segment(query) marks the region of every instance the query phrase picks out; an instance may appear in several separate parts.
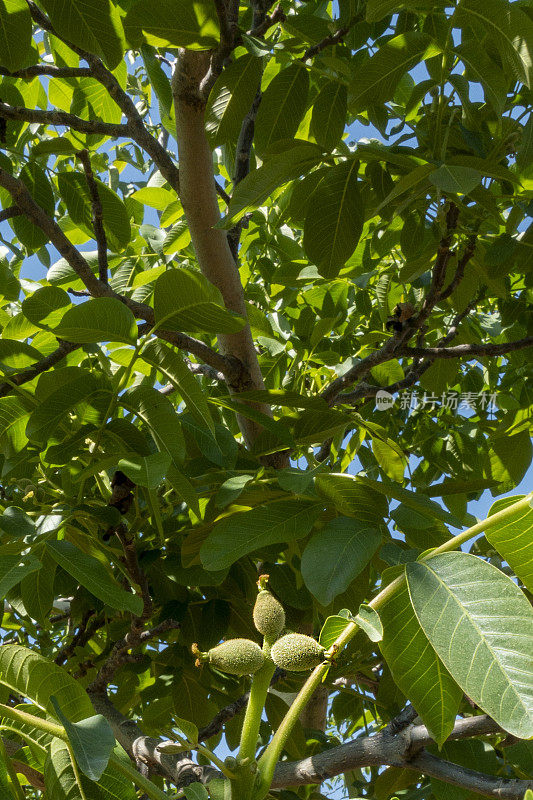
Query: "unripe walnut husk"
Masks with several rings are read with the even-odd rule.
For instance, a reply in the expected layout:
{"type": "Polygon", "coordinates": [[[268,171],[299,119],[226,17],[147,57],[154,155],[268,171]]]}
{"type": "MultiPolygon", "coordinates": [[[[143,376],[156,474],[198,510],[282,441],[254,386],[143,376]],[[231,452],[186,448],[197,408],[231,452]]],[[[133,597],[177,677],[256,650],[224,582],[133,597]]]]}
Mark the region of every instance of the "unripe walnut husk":
{"type": "Polygon", "coordinates": [[[305,671],[313,668],[317,666],[323,661],[325,650],[316,640],[309,636],[302,634],[292,633],[284,636],[276,641],[272,647],[270,655],[276,666],[288,671],[305,671]]]}
{"type": "Polygon", "coordinates": [[[258,644],[250,640],[242,638],[235,638],[222,643],[205,653],[199,653],[198,649],[193,646],[193,653],[199,657],[199,662],[206,661],[221,671],[232,675],[241,676],[257,672],[263,665],[265,656],[258,644]]]}
{"type": "Polygon", "coordinates": [[[255,627],[265,638],[269,642],[275,641],[280,635],[285,626],[285,612],[280,602],[267,590],[262,589],[257,596],[253,611],[253,618],[255,627]]]}

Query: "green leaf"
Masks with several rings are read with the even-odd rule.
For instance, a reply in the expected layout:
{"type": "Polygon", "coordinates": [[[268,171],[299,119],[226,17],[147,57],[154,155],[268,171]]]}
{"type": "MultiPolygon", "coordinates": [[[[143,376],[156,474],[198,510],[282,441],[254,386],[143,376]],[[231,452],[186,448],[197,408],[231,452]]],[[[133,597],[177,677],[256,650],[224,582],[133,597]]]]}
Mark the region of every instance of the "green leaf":
{"type": "Polygon", "coordinates": [[[31,536],[35,533],[36,529],[34,521],[21,509],[15,506],[11,506],[6,508],[0,518],[0,530],[6,533],[11,537],[20,537],[31,536]]]}
{"type": "Polygon", "coordinates": [[[66,6],[63,0],[42,0],[42,4],[59,36],[104,59],[110,68],[114,69],[122,59],[125,45],[120,15],[117,6],[109,0],[71,0],[66,6]]]}
{"type": "Polygon", "coordinates": [[[12,588],[18,584],[28,575],[40,569],[42,563],[30,553],[23,556],[18,552],[8,552],[9,547],[4,546],[4,551],[0,558],[0,599],[3,599],[12,588]]]}
{"type": "Polygon", "coordinates": [[[492,40],[498,49],[504,61],[511,69],[515,76],[531,88],[533,84],[533,21],[517,6],[504,0],[461,0],[455,11],[453,18],[454,25],[471,26],[477,34],[479,42],[483,43],[487,36],[492,40]]]}
{"type": "Polygon", "coordinates": [[[388,505],[386,499],[371,488],[364,486],[360,480],[351,475],[336,473],[316,475],[315,486],[318,493],[332,503],[339,513],[355,518],[361,523],[366,523],[371,527],[377,527],[383,522],[383,518],[388,512],[388,505]]]}
{"type": "Polygon", "coordinates": [[[80,684],[63,669],[44,657],[22,646],[11,644],[4,644],[0,649],[0,682],[14,692],[30,699],[39,707],[53,715],[54,710],[50,697],[53,695],[61,697],[62,707],[72,721],[77,721],[93,714],[94,710],[88,696],[80,684]]]}
{"type": "Polygon", "coordinates": [[[327,151],[333,150],[339,143],[344,132],[347,110],[347,86],[339,81],[330,80],[322,87],[313,105],[310,130],[316,141],[327,151]]]}
{"type": "Polygon", "coordinates": [[[497,114],[502,115],[506,101],[509,79],[505,74],[487,54],[481,44],[476,47],[476,42],[471,40],[454,48],[454,52],[458,54],[467,71],[467,77],[482,84],[486,99],[490,103],[497,114]]]}
{"type": "Polygon", "coordinates": [[[533,450],[531,439],[527,431],[523,431],[512,436],[504,435],[492,439],[489,453],[490,459],[490,476],[499,483],[503,483],[512,488],[520,483],[530,466],[533,450]]]}
{"type": "MultiPolygon", "coordinates": [[[[432,737],[440,745],[445,741],[453,729],[460,702],[462,698],[462,692],[448,672],[430,644],[413,611],[406,585],[389,597],[379,608],[379,612],[384,632],[380,647],[390,669],[395,682],[416,708],[432,737]]],[[[449,630],[448,640],[451,634],[449,630]]]]}
{"type": "Polygon", "coordinates": [[[141,46],[141,53],[150,83],[157,96],[159,103],[160,115],[171,115],[173,106],[171,85],[169,79],[163,70],[160,62],[156,56],[156,50],[148,45],[141,46]]]}
{"type": "Polygon", "coordinates": [[[215,498],[215,503],[218,508],[224,508],[238,498],[248,483],[253,480],[253,475],[234,475],[223,483],[222,483],[215,498]]]}
{"type": "Polygon", "coordinates": [[[231,334],[239,332],[246,325],[246,320],[225,308],[220,291],[199,272],[186,268],[168,270],[158,278],[154,291],[154,305],[156,322],[166,329],[184,331],[202,331],[231,334]]]}
{"type": "Polygon", "coordinates": [[[346,517],[337,517],[329,522],[311,538],[304,551],[301,564],[302,577],[308,589],[323,606],[328,606],[338,595],[343,593],[367,565],[381,543],[381,534],[377,529],[355,519],[346,517]]]}
{"type": "Polygon", "coordinates": [[[118,463],[118,468],[122,471],[137,485],[149,488],[155,488],[163,481],[172,462],[171,456],[168,453],[158,452],[147,456],[139,456],[120,459],[118,463]]]}
{"type": "Polygon", "coordinates": [[[121,405],[134,413],[148,426],[160,451],[170,455],[175,466],[179,467],[185,457],[185,445],[179,417],[169,399],[152,387],[140,386],[128,390],[121,396],[119,401],[121,405]]]}
{"type": "Polygon", "coordinates": [[[359,475],[355,480],[365,486],[372,488],[376,491],[401,502],[405,505],[427,518],[432,520],[436,519],[457,528],[462,528],[462,522],[435,502],[430,500],[424,495],[420,493],[416,493],[399,486],[395,483],[388,481],[376,481],[365,476],[359,475]]]}
{"type": "Polygon", "coordinates": [[[403,482],[405,467],[406,469],[407,461],[403,455],[399,455],[394,448],[389,445],[386,441],[376,437],[372,437],[372,450],[377,461],[387,476],[393,480],[399,483],[403,482]]]}
{"type": "Polygon", "coordinates": [[[124,22],[124,30],[129,41],[135,45],[141,43],[140,29],[144,32],[146,42],[156,47],[183,47],[196,50],[210,49],[217,46],[219,37],[219,26],[214,4],[211,0],[196,0],[176,5],[175,0],[138,0],[127,13],[124,22]]]}
{"type": "Polygon", "coordinates": [[[20,401],[20,398],[8,397],[0,398],[0,436],[1,448],[4,453],[17,453],[21,451],[28,441],[25,431],[31,410],[26,407],[25,403],[20,401]]]}
{"type": "MultiPolygon", "coordinates": [[[[53,190],[45,173],[35,161],[25,164],[20,173],[19,177],[27,188],[35,201],[49,216],[53,216],[55,205],[53,190]]],[[[31,250],[36,250],[48,242],[48,234],[31,222],[24,214],[10,220],[10,224],[20,241],[31,250]]]]}
{"type": "Polygon", "coordinates": [[[186,800],[208,800],[209,796],[205,786],[198,782],[190,784],[183,789],[186,800]]]}
{"type": "MultiPolygon", "coordinates": [[[[101,423],[108,406],[111,394],[111,388],[108,380],[105,376],[100,376],[83,369],[79,368],[73,372],[69,372],[65,382],[56,390],[47,395],[32,413],[26,427],[26,434],[30,440],[38,443],[45,444],[53,432],[63,421],[67,412],[79,405],[83,408],[83,421],[97,424],[101,423]]],[[[44,379],[41,377],[38,387],[44,379]]]]}
{"type": "Polygon", "coordinates": [[[172,727],[180,734],[186,738],[194,747],[198,742],[198,727],[193,723],[187,720],[174,716],[173,719],[173,723],[172,727]]]}
{"type": "Polygon", "coordinates": [[[98,781],[107,767],[109,759],[115,745],[115,739],[111,728],[107,720],[101,714],[95,715],[75,723],[71,722],[64,714],[56,697],[51,696],[50,700],[54,707],[56,715],[62,724],[68,737],[77,764],[83,773],[92,781],[98,781]]]}
{"type": "Polygon", "coordinates": [[[125,342],[130,344],[135,342],[137,338],[137,328],[134,315],[125,305],[115,298],[105,298],[93,299],[75,306],[66,312],[58,326],[54,330],[54,334],[65,340],[78,343],[93,343],[107,341],[125,342]]]}
{"type": "Polygon", "coordinates": [[[493,566],[473,555],[461,552],[442,553],[426,561],[406,564],[406,573],[411,601],[418,619],[432,646],[462,690],[503,729],[520,738],[533,738],[533,671],[531,667],[531,650],[533,639],[533,609],[525,596],[512,580],[493,566]]]}
{"type": "Polygon", "coordinates": [[[354,618],[354,620],[367,635],[372,642],[380,642],[383,638],[383,626],[378,612],[373,608],[366,604],[361,604],[358,613],[354,618]]]}
{"type": "Polygon", "coordinates": [[[524,170],[533,163],[533,116],[530,115],[522,131],[522,135],[516,155],[516,161],[521,170],[524,170]]]}
{"type": "Polygon", "coordinates": [[[294,145],[265,162],[259,169],[252,170],[237,186],[233,193],[229,207],[227,216],[223,221],[224,227],[230,227],[246,213],[258,207],[278,188],[290,181],[308,172],[321,161],[322,150],[313,143],[296,140],[294,145]]]}
{"type": "MultiPolygon", "coordinates": [[[[131,229],[128,212],[124,203],[117,194],[102,182],[95,178],[99,196],[102,207],[103,223],[109,248],[115,252],[121,251],[131,241],[131,229]]],[[[94,238],[94,233],[92,223],[92,206],[86,179],[82,173],[76,172],[61,172],[57,178],[59,191],[72,221],[86,230],[94,238]]]]}
{"type": "Polygon", "coordinates": [[[129,611],[138,616],[142,611],[142,601],[140,597],[122,589],[101,562],[80,550],[74,545],[66,540],[48,541],[45,545],[53,559],[91,593],[111,607],[123,611],[129,611]]]}
{"type": "Polygon", "coordinates": [[[319,642],[324,648],[328,649],[334,644],[336,640],[350,624],[350,619],[340,615],[333,615],[326,618],[319,636],[319,642]]]}
{"type": "Polygon", "coordinates": [[[36,326],[47,328],[53,327],[59,323],[66,312],[72,305],[71,301],[67,293],[58,287],[52,286],[44,286],[25,299],[22,304],[22,311],[25,317],[36,326]]]}
{"type": "Polygon", "coordinates": [[[429,178],[430,182],[442,191],[448,193],[462,194],[466,195],[479,185],[483,176],[478,170],[467,167],[455,166],[451,166],[444,164],[433,172],[429,178]]]}
{"type": "Polygon", "coordinates": [[[54,592],[54,580],[56,572],[56,564],[51,558],[45,549],[39,554],[42,566],[37,572],[27,576],[21,581],[21,595],[23,604],[30,617],[46,627],[48,623],[47,618],[52,608],[55,595],[54,592]]]}
{"type": "MultiPolygon", "coordinates": [[[[530,592],[533,592],[533,507],[513,513],[497,526],[489,529],[484,533],[487,539],[509,565],[530,592]]],[[[490,509],[488,518],[499,511],[510,502],[520,500],[519,496],[511,498],[507,498],[503,501],[497,501],[490,509]]]]}
{"type": "Polygon", "coordinates": [[[206,396],[202,389],[200,384],[185,364],[179,352],[157,339],[151,339],[143,348],[141,354],[142,359],[156,367],[179,391],[188,409],[201,425],[205,426],[214,434],[214,423],[206,396]]]}
{"type": "Polygon", "coordinates": [[[32,22],[28,6],[25,0],[0,0],[0,65],[13,72],[26,67],[30,51],[32,36],[32,22]]]}
{"type": "Polygon", "coordinates": [[[213,148],[229,142],[236,142],[239,135],[243,119],[249,111],[260,84],[262,72],[262,60],[246,53],[226,67],[216,81],[210,93],[205,114],[205,120],[206,130],[210,143],[213,148]]]}
{"type": "MultiPolygon", "coordinates": [[[[54,739],[51,743],[44,767],[44,777],[48,793],[56,800],[76,800],[83,797],[87,800],[136,800],[137,794],[134,784],[127,778],[113,765],[108,766],[100,779],[96,782],[90,781],[73,766],[68,744],[62,740],[54,739]]],[[[114,754],[124,760],[124,751],[117,750],[114,754]]]]}
{"type": "Polygon", "coordinates": [[[262,157],[271,146],[281,140],[292,139],[295,135],[306,108],[309,85],[309,79],[306,67],[302,63],[295,62],[279,72],[271,81],[263,93],[256,119],[254,144],[257,153],[262,157]]]}
{"type": "Polygon", "coordinates": [[[312,502],[301,500],[283,500],[265,505],[261,505],[248,511],[231,515],[216,523],[200,550],[200,557],[205,568],[209,570],[219,570],[231,565],[241,557],[258,549],[275,543],[287,543],[303,537],[308,533],[321,510],[321,506],[312,502]]]}
{"type": "Polygon", "coordinates": [[[21,288],[20,282],[11,270],[9,265],[6,259],[0,257],[0,296],[7,300],[14,301],[19,299],[21,288]]]}
{"type": "Polygon", "coordinates": [[[355,70],[350,87],[348,103],[350,112],[357,113],[369,107],[376,106],[389,100],[393,97],[395,90],[403,75],[410,70],[423,59],[430,44],[430,38],[425,34],[413,31],[409,31],[393,38],[380,47],[370,59],[362,62],[355,70]]]}
{"type": "Polygon", "coordinates": [[[356,248],[361,235],[364,221],[364,209],[357,178],[359,162],[355,160],[347,160],[328,169],[310,199],[305,219],[303,244],[306,254],[311,262],[315,263],[321,275],[327,278],[334,278],[356,248]]]}

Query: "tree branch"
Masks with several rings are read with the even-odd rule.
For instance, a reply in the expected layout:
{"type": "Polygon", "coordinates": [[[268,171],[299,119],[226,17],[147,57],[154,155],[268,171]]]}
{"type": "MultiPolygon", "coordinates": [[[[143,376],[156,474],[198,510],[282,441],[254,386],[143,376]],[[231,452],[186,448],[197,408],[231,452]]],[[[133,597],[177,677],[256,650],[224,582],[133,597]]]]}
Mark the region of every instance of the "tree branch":
{"type": "Polygon", "coordinates": [[[10,394],[14,388],[22,385],[32,380],[40,374],[50,369],[72,352],[83,345],[67,342],[63,340],[58,340],[59,344],[58,348],[50,354],[27,369],[18,373],[8,376],[8,380],[0,384],[0,398],[10,394]]]}
{"type": "Polygon", "coordinates": [[[66,127],[87,134],[99,134],[114,138],[131,137],[131,133],[128,125],[108,123],[97,120],[84,120],[67,112],[55,110],[40,110],[8,105],[9,104],[0,101],[0,116],[5,119],[20,120],[32,123],[45,124],[61,127],[66,127]]]}
{"type": "Polygon", "coordinates": [[[116,739],[135,761],[147,764],[152,771],[164,777],[179,788],[186,786],[196,781],[206,783],[216,777],[222,777],[218,771],[209,766],[200,766],[191,759],[187,753],[181,753],[170,755],[166,755],[157,748],[164,740],[145,736],[136,723],[128,719],[119,712],[105,693],[93,692],[88,689],[95,711],[105,716],[112,728],[116,739]]]}
{"type": "Polygon", "coordinates": [[[486,356],[495,357],[533,346],[533,335],[522,339],[507,343],[499,344],[463,344],[452,347],[430,347],[426,348],[418,347],[404,347],[397,350],[396,355],[400,355],[408,357],[437,359],[442,358],[448,359],[455,358],[481,357],[486,356]]]}
{"type": "Polygon", "coordinates": [[[0,67],[0,75],[16,78],[27,79],[40,76],[46,76],[58,78],[74,78],[93,77],[90,68],[80,67],[59,67],[54,65],[44,64],[34,65],[11,73],[7,68],[0,67]]]}
{"type": "Polygon", "coordinates": [[[7,208],[0,211],[0,222],[22,215],[24,213],[16,206],[11,206],[7,208]]]}
{"type": "Polygon", "coordinates": [[[403,766],[422,772],[426,775],[481,795],[499,800],[522,800],[528,788],[533,790],[533,780],[508,779],[481,773],[447,761],[424,751],[403,766]]]}
{"type": "Polygon", "coordinates": [[[89,154],[88,150],[84,149],[78,153],[78,157],[82,163],[84,169],[91,201],[91,207],[92,221],[97,247],[99,270],[99,280],[106,284],[108,283],[108,268],[107,245],[107,239],[103,223],[103,212],[101,200],[99,196],[98,187],[93,173],[89,154]]]}
{"type": "MultiPolygon", "coordinates": [[[[149,327],[140,326],[140,336],[148,332],[155,323],[154,311],[150,306],[132,300],[113,291],[109,285],[101,281],[94,275],[90,266],[83,256],[70,242],[54,219],[48,215],[33,199],[24,183],[4,170],[0,168],[0,185],[7,189],[16,205],[33,222],[45,232],[51,242],[83,282],[93,297],[112,297],[127,305],[137,318],[145,320],[149,327]]],[[[199,340],[180,332],[166,331],[158,329],[156,335],[172,344],[191,353],[200,358],[216,370],[223,372],[227,379],[235,379],[242,373],[242,366],[238,359],[221,355],[199,340]]]]}
{"type": "MultiPolygon", "coordinates": [[[[464,769],[435,757],[427,758],[423,748],[433,742],[425,726],[409,725],[396,733],[386,729],[374,735],[360,738],[297,762],[280,762],[276,768],[272,788],[313,784],[319,784],[328,779],[348,771],[364,767],[385,765],[413,769],[469,789],[486,794],[492,797],[513,800],[522,800],[525,791],[533,786],[533,781],[507,780],[464,769]]],[[[458,720],[448,740],[452,740],[501,733],[501,728],[486,715],[458,720]]]]}
{"type": "MultiPolygon", "coordinates": [[[[204,120],[205,102],[201,87],[209,67],[209,53],[182,50],[179,56],[172,84],[176,118],[176,125],[180,171],[180,195],[195,252],[201,271],[221,292],[226,308],[247,317],[244,295],[239,273],[229,245],[226,232],[215,227],[220,218],[218,203],[215,195],[212,153],[206,138],[204,120]]],[[[264,385],[249,324],[240,333],[219,335],[218,339],[222,352],[239,360],[244,366],[238,381],[227,380],[231,392],[236,393],[252,389],[263,389],[264,385]]],[[[261,431],[261,427],[254,421],[239,416],[239,424],[247,446],[251,446],[261,431]]],[[[271,413],[267,406],[261,406],[263,413],[271,413]]]]}
{"type": "MultiPolygon", "coordinates": [[[[221,732],[226,722],[232,719],[245,709],[251,692],[247,692],[223,708],[217,713],[210,723],[199,731],[198,738],[199,741],[205,741],[221,732]]],[[[273,686],[286,675],[285,671],[277,667],[270,682],[270,686],[273,686]]]]}

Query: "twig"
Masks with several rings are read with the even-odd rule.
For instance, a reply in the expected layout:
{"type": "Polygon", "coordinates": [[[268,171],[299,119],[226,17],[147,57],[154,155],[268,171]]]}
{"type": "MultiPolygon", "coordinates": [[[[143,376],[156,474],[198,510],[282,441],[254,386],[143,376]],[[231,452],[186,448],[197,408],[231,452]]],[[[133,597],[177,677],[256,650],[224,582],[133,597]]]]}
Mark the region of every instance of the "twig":
{"type": "Polygon", "coordinates": [[[61,127],[65,127],[89,134],[100,134],[114,138],[131,137],[131,132],[127,125],[102,122],[98,120],[85,120],[67,112],[55,110],[41,110],[15,106],[0,101],[0,116],[6,119],[21,120],[32,123],[45,124],[61,127]]]}
{"type": "Polygon", "coordinates": [[[15,206],[11,206],[7,208],[0,211],[0,223],[8,219],[19,216],[23,214],[22,210],[15,206]]]}
{"type": "Polygon", "coordinates": [[[14,388],[22,385],[32,380],[38,375],[48,370],[62,360],[71,352],[83,346],[78,343],[70,343],[59,339],[59,344],[58,348],[50,354],[27,369],[18,373],[10,375],[8,380],[0,385],[0,398],[10,394],[14,388]]]}
{"type": "Polygon", "coordinates": [[[463,279],[465,271],[465,267],[472,257],[475,251],[476,241],[476,237],[472,236],[468,241],[463,255],[459,261],[454,275],[449,285],[439,293],[439,302],[441,302],[449,297],[455,290],[463,279]]]}
{"type": "MultiPolygon", "coordinates": [[[[217,713],[210,723],[199,731],[198,738],[199,741],[205,741],[218,734],[222,731],[225,723],[232,719],[245,709],[251,692],[247,692],[223,708],[217,713]]],[[[278,682],[285,677],[285,671],[277,668],[270,682],[270,686],[274,686],[278,682]]]]}
{"type": "Polygon", "coordinates": [[[119,668],[128,663],[134,663],[139,660],[139,655],[130,653],[129,651],[142,645],[166,632],[180,629],[180,623],[168,618],[150,630],[139,630],[133,628],[125,637],[114,644],[112,649],[104,664],[100,669],[96,677],[86,689],[90,694],[100,694],[104,692],[119,668]]]}
{"type": "MultiPolygon", "coordinates": [[[[138,302],[114,292],[111,287],[98,279],[81,253],[73,246],[55,220],[47,214],[34,200],[23,182],[0,168],[0,185],[7,189],[15,203],[30,220],[43,230],[59,252],[86,286],[92,297],[112,297],[125,304],[138,318],[146,321],[147,326],[140,326],[139,335],[147,333],[155,323],[154,311],[150,306],[138,302]]],[[[201,341],[180,332],[157,330],[157,336],[200,358],[215,369],[223,373],[228,380],[233,379],[238,380],[242,366],[238,359],[221,355],[201,341]]]]}
{"type": "Polygon", "coordinates": [[[56,664],[61,665],[65,664],[78,647],[82,647],[91,639],[94,634],[104,623],[104,618],[97,615],[93,616],[93,612],[91,609],[84,614],[79,626],[78,630],[69,643],[62,648],[56,656],[54,660],[56,664]],[[92,622],[89,624],[90,617],[93,617],[92,622]]]}
{"type": "Polygon", "coordinates": [[[46,76],[58,78],[76,78],[91,77],[92,75],[90,68],[78,67],[59,67],[54,65],[44,64],[40,64],[31,66],[12,72],[0,66],[0,75],[16,78],[29,79],[39,76],[46,76]]]}
{"type": "Polygon", "coordinates": [[[283,22],[286,20],[286,16],[280,3],[278,4],[270,15],[265,14],[263,19],[255,24],[248,32],[248,35],[260,38],[266,34],[270,28],[279,22],[283,22]]]}
{"type": "Polygon", "coordinates": [[[522,339],[507,343],[501,344],[463,344],[448,348],[444,347],[414,348],[407,347],[401,348],[397,351],[397,354],[410,357],[440,359],[478,357],[488,356],[495,357],[533,346],[533,335],[522,339]]]}
{"type": "Polygon", "coordinates": [[[99,280],[106,284],[108,283],[107,237],[104,229],[102,204],[97,185],[92,168],[88,150],[85,149],[78,152],[78,157],[82,163],[84,169],[91,201],[91,207],[92,221],[97,247],[99,270],[99,280]]]}
{"type": "Polygon", "coordinates": [[[307,61],[315,56],[328,46],[333,46],[340,43],[349,31],[351,26],[352,25],[347,25],[340,28],[333,34],[326,37],[316,44],[307,49],[301,59],[303,61],[307,61]]]}

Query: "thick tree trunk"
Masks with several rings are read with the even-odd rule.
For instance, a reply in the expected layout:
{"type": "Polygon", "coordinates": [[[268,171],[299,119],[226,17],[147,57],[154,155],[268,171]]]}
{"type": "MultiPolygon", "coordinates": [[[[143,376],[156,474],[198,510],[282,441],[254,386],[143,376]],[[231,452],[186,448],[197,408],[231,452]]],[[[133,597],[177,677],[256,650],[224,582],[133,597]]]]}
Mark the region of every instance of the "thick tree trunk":
{"type": "MultiPolygon", "coordinates": [[[[173,81],[173,91],[176,121],[180,180],[180,196],[200,269],[207,279],[220,289],[227,308],[247,318],[245,299],[238,269],[230,249],[226,231],[214,228],[220,217],[213,168],[213,156],[205,133],[204,122],[205,102],[200,91],[200,84],[209,68],[209,53],[181,50],[173,81]]],[[[221,351],[239,360],[244,365],[238,377],[229,384],[230,391],[234,393],[255,389],[263,389],[264,385],[249,325],[240,332],[232,335],[219,334],[218,339],[221,351]]],[[[250,448],[262,429],[260,424],[240,416],[239,423],[246,445],[250,448]]],[[[261,406],[263,412],[269,414],[269,407],[261,406]]]]}

